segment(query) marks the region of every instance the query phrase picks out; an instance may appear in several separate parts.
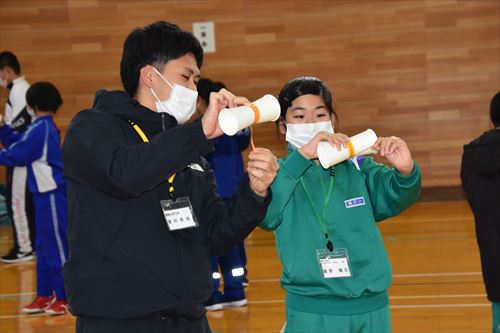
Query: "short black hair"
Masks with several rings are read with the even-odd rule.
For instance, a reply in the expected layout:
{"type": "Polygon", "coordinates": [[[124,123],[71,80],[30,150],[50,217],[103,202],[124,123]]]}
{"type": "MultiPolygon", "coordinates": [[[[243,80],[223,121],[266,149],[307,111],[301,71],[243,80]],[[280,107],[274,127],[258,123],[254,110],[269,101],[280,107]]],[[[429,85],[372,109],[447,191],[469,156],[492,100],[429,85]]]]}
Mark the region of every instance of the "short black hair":
{"type": "Polygon", "coordinates": [[[495,127],[499,127],[500,125],[500,92],[497,92],[494,96],[491,101],[490,108],[490,118],[492,122],[495,127]]]}
{"type": "Polygon", "coordinates": [[[160,71],[168,61],[179,58],[189,53],[193,54],[196,60],[198,67],[201,68],[203,61],[203,50],[198,40],[189,32],[183,30],[176,25],[163,21],[158,21],[142,28],[136,28],[130,33],[124,43],[122,57],[120,67],[120,74],[122,83],[125,90],[132,97],[136,94],[139,82],[140,69],[147,65],[153,65],[160,71]]]}
{"type": "Polygon", "coordinates": [[[20,74],[21,73],[21,69],[20,64],[15,54],[9,51],[4,51],[0,53],[0,70],[7,66],[11,68],[16,74],[20,74]]]}
{"type": "Polygon", "coordinates": [[[323,81],[315,77],[309,77],[302,76],[293,79],[287,82],[280,92],[278,98],[281,110],[281,118],[285,120],[286,111],[292,104],[295,99],[301,96],[310,94],[313,95],[320,96],[331,114],[338,118],[333,106],[333,100],[331,91],[323,81]]]}
{"type": "Polygon", "coordinates": [[[198,93],[199,97],[203,99],[208,105],[209,101],[210,93],[214,92],[218,92],[222,89],[227,87],[221,82],[215,82],[210,79],[206,78],[203,78],[198,81],[197,88],[198,93]]]}
{"type": "Polygon", "coordinates": [[[63,102],[60,93],[56,87],[52,83],[48,82],[41,81],[34,84],[30,86],[26,93],[26,101],[28,106],[36,110],[48,112],[56,113],[57,109],[61,106],[63,102]]]}

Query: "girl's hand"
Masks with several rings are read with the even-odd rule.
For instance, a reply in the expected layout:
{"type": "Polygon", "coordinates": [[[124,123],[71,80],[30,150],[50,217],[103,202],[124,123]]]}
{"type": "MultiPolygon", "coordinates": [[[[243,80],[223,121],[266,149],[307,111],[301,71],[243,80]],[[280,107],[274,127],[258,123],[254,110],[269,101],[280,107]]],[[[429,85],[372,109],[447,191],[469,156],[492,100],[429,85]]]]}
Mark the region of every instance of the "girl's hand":
{"type": "Polygon", "coordinates": [[[412,172],[414,168],[414,163],[410,152],[406,142],[399,138],[394,136],[389,137],[379,137],[375,143],[371,148],[379,151],[380,155],[386,157],[389,162],[397,169],[399,173],[405,176],[409,176],[412,172]]]}
{"type": "Polygon", "coordinates": [[[339,152],[343,147],[347,147],[347,142],[349,141],[349,137],[345,134],[339,133],[332,134],[327,132],[322,131],[317,133],[308,143],[299,149],[299,151],[303,157],[309,160],[318,159],[317,152],[317,147],[319,142],[324,141],[328,142],[332,146],[337,148],[339,152]]]}

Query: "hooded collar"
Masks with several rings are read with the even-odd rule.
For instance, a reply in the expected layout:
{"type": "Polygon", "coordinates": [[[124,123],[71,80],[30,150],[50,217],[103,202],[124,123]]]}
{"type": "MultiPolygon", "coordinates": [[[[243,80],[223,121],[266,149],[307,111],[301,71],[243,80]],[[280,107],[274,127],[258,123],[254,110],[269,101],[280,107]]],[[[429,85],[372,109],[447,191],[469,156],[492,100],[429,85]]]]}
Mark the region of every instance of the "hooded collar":
{"type": "Polygon", "coordinates": [[[140,126],[142,130],[152,135],[167,129],[177,126],[177,122],[175,118],[166,113],[158,113],[142,105],[136,100],[131,97],[124,91],[114,91],[98,90],[94,100],[93,107],[102,112],[113,115],[122,119],[127,122],[130,120],[134,122],[140,126]]]}
{"type": "Polygon", "coordinates": [[[500,173],[500,129],[494,129],[483,133],[482,135],[464,146],[463,162],[470,164],[476,173],[482,176],[491,176],[500,173]]]}
{"type": "Polygon", "coordinates": [[[464,145],[464,149],[474,149],[479,147],[490,146],[494,149],[498,149],[500,146],[500,128],[496,128],[485,132],[480,136],[472,141],[468,144],[464,145]]]}

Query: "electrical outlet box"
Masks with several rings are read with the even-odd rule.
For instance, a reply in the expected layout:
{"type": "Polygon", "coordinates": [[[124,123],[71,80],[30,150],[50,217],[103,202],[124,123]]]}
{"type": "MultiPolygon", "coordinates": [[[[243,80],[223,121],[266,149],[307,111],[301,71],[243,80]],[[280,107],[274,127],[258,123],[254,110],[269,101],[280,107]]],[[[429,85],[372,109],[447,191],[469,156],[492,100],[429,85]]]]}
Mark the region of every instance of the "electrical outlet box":
{"type": "Polygon", "coordinates": [[[214,22],[210,21],[206,22],[193,22],[193,34],[199,41],[202,46],[205,53],[213,53],[216,51],[215,38],[214,22]]]}

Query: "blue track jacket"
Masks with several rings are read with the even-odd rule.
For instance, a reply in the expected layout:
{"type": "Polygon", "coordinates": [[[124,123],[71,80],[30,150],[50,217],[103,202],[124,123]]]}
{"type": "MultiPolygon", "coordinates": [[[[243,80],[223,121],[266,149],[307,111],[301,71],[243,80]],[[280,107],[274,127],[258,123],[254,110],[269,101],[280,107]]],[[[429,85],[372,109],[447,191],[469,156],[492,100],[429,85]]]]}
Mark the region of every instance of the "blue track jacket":
{"type": "Polygon", "coordinates": [[[23,134],[20,134],[7,125],[0,127],[0,139],[6,148],[0,150],[0,164],[12,167],[17,166],[27,166],[28,172],[28,187],[30,192],[35,193],[43,193],[55,190],[59,187],[65,186],[65,182],[63,174],[62,156],[58,131],[54,124],[51,116],[44,116],[34,120],[23,134]]]}

